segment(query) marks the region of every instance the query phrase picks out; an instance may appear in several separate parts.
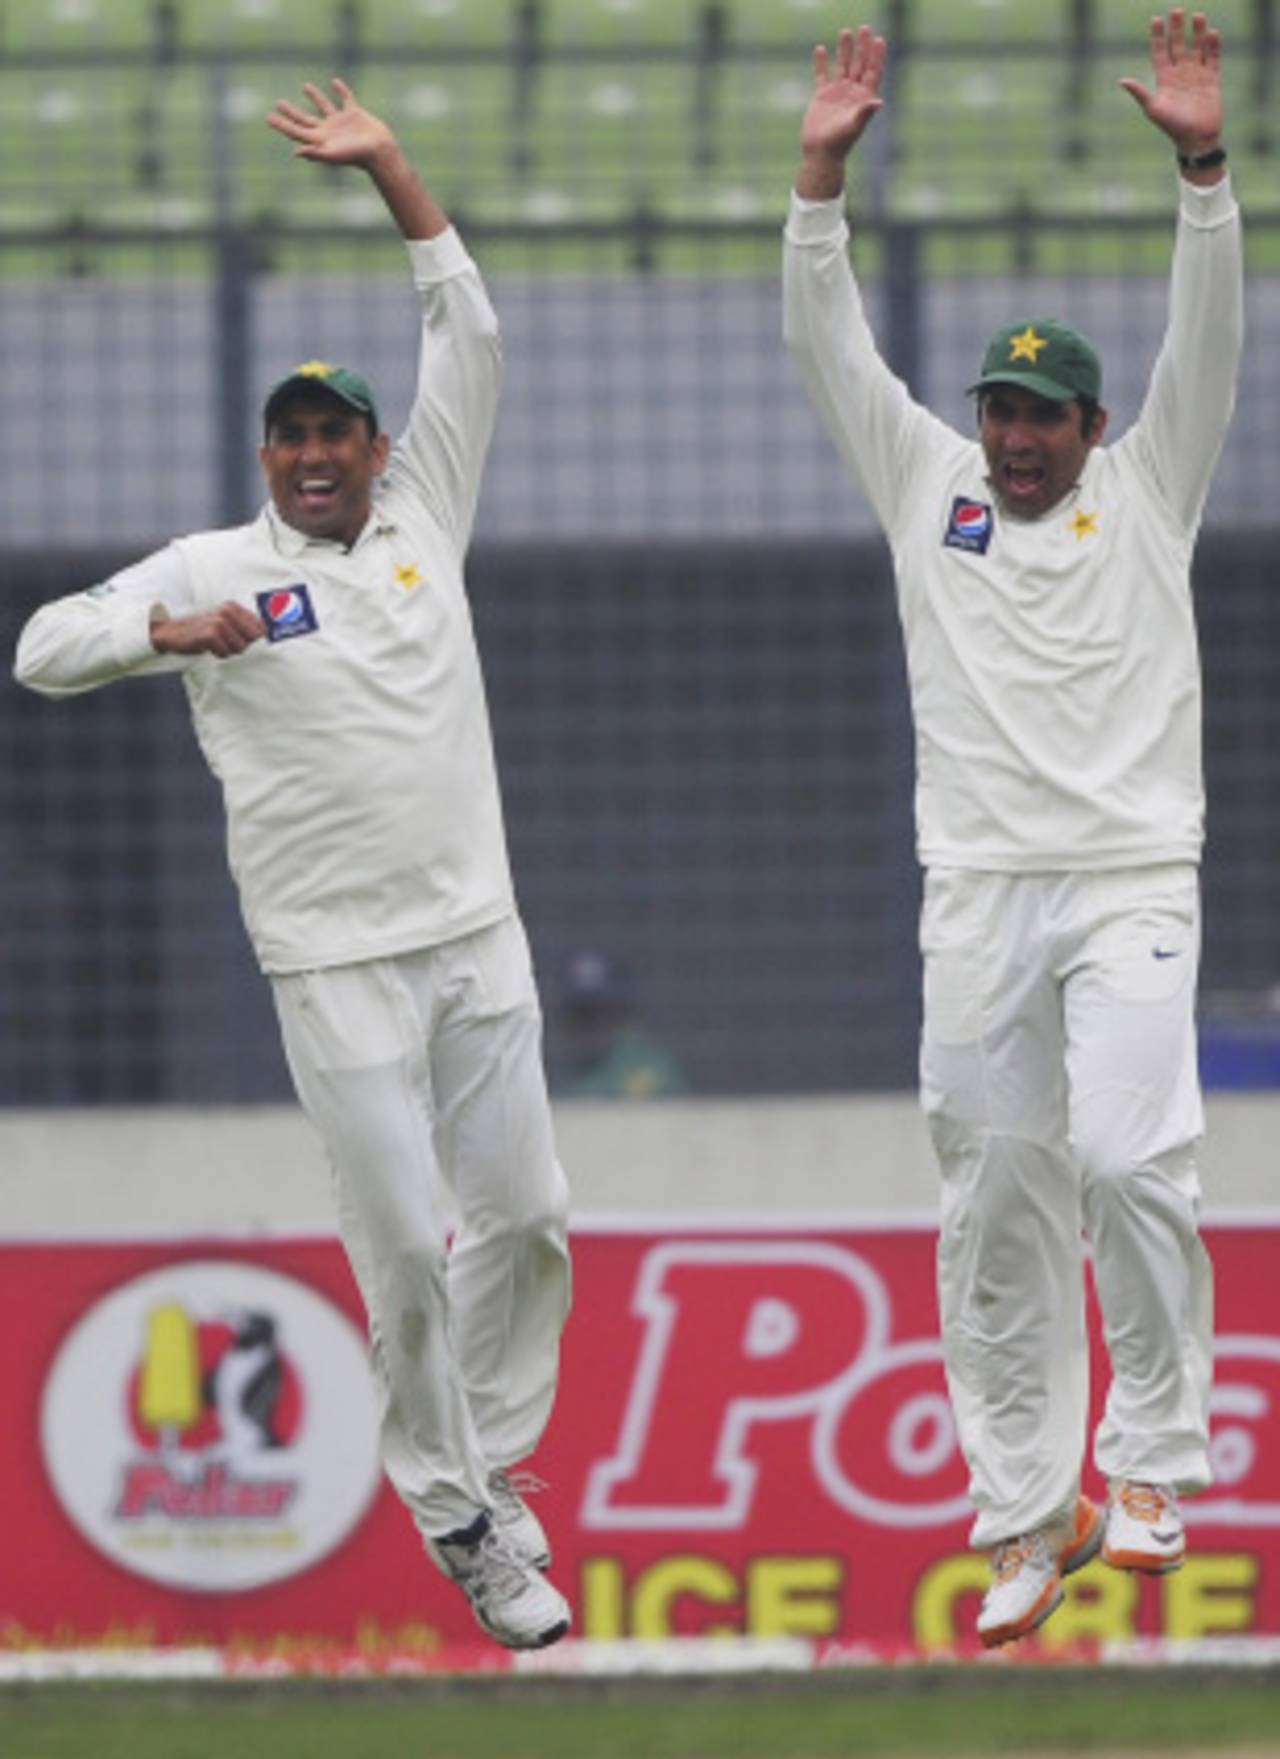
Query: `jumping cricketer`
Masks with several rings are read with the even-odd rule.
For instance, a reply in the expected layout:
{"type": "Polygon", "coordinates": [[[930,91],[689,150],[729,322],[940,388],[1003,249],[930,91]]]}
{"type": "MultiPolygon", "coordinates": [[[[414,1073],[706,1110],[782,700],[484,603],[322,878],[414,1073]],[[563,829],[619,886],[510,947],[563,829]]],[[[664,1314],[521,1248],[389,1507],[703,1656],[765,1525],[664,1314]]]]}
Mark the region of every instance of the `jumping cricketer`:
{"type": "Polygon", "coordinates": [[[1202,509],[1231,410],[1243,329],[1240,223],[1224,161],[1219,31],[1177,9],[1151,22],[1152,86],[1120,82],[1176,151],[1178,219],[1166,333],[1137,422],[1109,446],[1099,360],[1085,336],[1055,317],[1020,315],[989,342],[976,383],[977,439],[958,433],[916,404],[878,356],[848,262],[843,196],[846,157],[878,109],[887,45],[867,27],[841,32],[834,58],[820,45],[785,239],[785,336],[813,403],[884,527],[893,552],[916,735],[918,855],[924,868],[921,1091],[942,1178],[938,1283],[946,1373],[976,1510],[971,1543],[990,1554],[993,1576],[977,1621],[983,1643],[1000,1645],[1037,1627],[1062,1600],[1062,1577],[1098,1554],[1115,1567],[1159,1574],[1180,1564],[1185,1542],[1178,1495],[1209,1483],[1207,1418],[1212,1346],[1212,1273],[1198,1230],[1201,1111],[1194,1030],[1203,811],[1199,668],[1188,570],[1202,509]],[[1080,1493],[1088,1397],[1083,1271],[1084,1237],[1091,1246],[1113,1376],[1093,1455],[1110,1488],[1105,1511],[1080,1493]]]}
{"type": "Polygon", "coordinates": [[[186,536],[92,589],[43,606],[22,632],[15,673],[30,688],[58,698],[140,673],[181,672],[200,745],[224,793],[230,861],[250,938],[273,990],[294,1085],[329,1152],[342,1237],[368,1310],[385,1467],[436,1563],[465,1590],[482,1628],[507,1647],[540,1647],[566,1632],[570,1609],[542,1572],[551,1559],[546,1536],[509,1469],[532,1451],[551,1411],[570,1286],[566,1184],[555,1154],[542,1064],[540,1007],[510,877],[485,697],[463,582],[463,566],[502,377],[498,324],[473,260],[386,125],[336,79],[332,96],[308,84],[308,106],[281,101],[267,120],[307,159],[365,170],[405,238],[423,320],[415,403],[396,443],[380,430],[372,390],[354,370],[315,359],[301,364],[266,397],[261,461],[270,499],[249,525],[186,536]],[[447,1251],[440,1177],[451,1187],[461,1221],[447,1251]]]}

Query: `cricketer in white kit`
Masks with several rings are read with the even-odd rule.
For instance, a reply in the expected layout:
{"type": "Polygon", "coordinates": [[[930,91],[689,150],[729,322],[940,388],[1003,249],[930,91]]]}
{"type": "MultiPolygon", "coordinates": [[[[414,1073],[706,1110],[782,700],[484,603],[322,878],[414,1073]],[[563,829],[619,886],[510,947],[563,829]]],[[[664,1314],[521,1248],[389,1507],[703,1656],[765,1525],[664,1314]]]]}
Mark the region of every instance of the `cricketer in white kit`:
{"type": "Polygon", "coordinates": [[[994,1575],[976,1626],[988,1646],[1033,1630],[1063,1599],[1062,1578],[1101,1551],[1113,1566],[1160,1573],[1181,1563],[1185,1541],[1177,1493],[1205,1487],[1212,1346],[1212,1271],[1198,1231],[1197,1149],[1203,1128],[1194,1029],[1203,812],[1199,669],[1189,575],[1194,538],[1233,402],[1243,325],[1240,227],[1221,148],[1220,39],[1202,15],[1152,20],[1153,89],[1121,82],[1176,147],[1181,172],[1168,327],[1137,423],[1107,448],[1099,360],[1083,336],[1055,318],[1022,318],[991,339],[977,385],[978,439],[959,434],[916,404],[878,356],[849,266],[842,199],[845,156],[876,111],[887,46],[866,27],[841,33],[834,63],[820,46],[785,240],[785,335],[812,400],[892,545],[916,736],[918,854],[924,868],[921,1093],[942,1176],[938,1285],[947,1379],[977,1513],[971,1543],[990,1552],[994,1575]],[[1082,1235],[1091,1247],[1113,1376],[1093,1455],[1110,1488],[1106,1514],[1080,1493],[1088,1401],[1082,1235]]]}
{"type": "Polygon", "coordinates": [[[438,1564],[466,1590],[481,1626],[508,1647],[540,1647],[568,1629],[569,1606],[543,1575],[550,1547],[509,1469],[532,1453],[551,1412],[570,1292],[566,1184],[555,1153],[541,1054],[541,1010],[512,887],[482,678],[462,572],[502,377],[498,324],[472,258],[385,125],[336,80],[333,98],[308,84],[309,109],[281,101],[268,119],[307,158],[365,169],[404,235],[423,315],[419,377],[407,428],[394,445],[379,431],[371,389],[350,369],[307,361],[270,392],[261,457],[271,499],[250,525],[184,537],[97,587],[43,606],[22,631],[15,670],[20,682],[55,698],[142,673],[181,671],[200,745],[224,792],[230,861],[250,938],[272,985],[296,1092],[328,1148],[342,1237],[367,1307],[386,1469],[438,1564]],[[450,1186],[460,1221],[447,1250],[440,1179],[450,1186]]]}

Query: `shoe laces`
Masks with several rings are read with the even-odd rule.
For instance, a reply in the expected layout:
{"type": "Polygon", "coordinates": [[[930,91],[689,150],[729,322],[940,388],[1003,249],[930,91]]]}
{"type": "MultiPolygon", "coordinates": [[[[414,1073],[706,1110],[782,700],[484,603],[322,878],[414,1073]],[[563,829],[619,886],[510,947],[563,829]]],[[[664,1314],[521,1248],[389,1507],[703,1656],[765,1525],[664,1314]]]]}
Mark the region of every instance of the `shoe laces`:
{"type": "Polygon", "coordinates": [[[530,1578],[528,1569],[506,1540],[496,1529],[491,1527],[473,1549],[460,1579],[467,1591],[481,1601],[514,1599],[528,1587],[530,1578]]]}
{"type": "Polygon", "coordinates": [[[1137,1521],[1152,1525],[1158,1524],[1162,1517],[1175,1506],[1173,1496],[1160,1485],[1134,1481],[1122,1481],[1116,1488],[1116,1495],[1126,1515],[1137,1521]]]}
{"type": "Polygon", "coordinates": [[[1006,1540],[996,1546],[992,1555],[992,1566],[995,1583],[1002,1584],[1012,1579],[1026,1566],[1049,1561],[1047,1545],[1042,1535],[1036,1533],[1006,1540]]]}
{"type": "Polygon", "coordinates": [[[548,1483],[529,1469],[515,1470],[497,1468],[489,1474],[488,1483],[495,1504],[511,1508],[519,1505],[524,1497],[549,1489],[548,1483]]]}

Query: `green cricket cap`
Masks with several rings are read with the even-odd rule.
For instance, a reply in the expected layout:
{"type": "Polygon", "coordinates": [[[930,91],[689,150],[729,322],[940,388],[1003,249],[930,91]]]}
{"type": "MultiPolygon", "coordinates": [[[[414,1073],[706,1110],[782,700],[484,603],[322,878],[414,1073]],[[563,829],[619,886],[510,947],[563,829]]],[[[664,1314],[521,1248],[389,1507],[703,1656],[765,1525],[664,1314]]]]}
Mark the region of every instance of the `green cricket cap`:
{"type": "Polygon", "coordinates": [[[287,397],[301,390],[319,388],[330,393],[370,419],[376,429],[379,423],[372,390],[365,379],[351,369],[320,360],[312,360],[300,364],[271,388],[264,405],[263,413],[264,427],[268,432],[280,406],[287,397]]]}
{"type": "Polygon", "coordinates": [[[1091,343],[1076,329],[1054,318],[1018,322],[1001,330],[991,340],[984,355],[980,379],[967,389],[973,394],[995,384],[1012,384],[1059,403],[1083,397],[1096,401],[1100,398],[1102,374],[1099,358],[1091,343]]]}

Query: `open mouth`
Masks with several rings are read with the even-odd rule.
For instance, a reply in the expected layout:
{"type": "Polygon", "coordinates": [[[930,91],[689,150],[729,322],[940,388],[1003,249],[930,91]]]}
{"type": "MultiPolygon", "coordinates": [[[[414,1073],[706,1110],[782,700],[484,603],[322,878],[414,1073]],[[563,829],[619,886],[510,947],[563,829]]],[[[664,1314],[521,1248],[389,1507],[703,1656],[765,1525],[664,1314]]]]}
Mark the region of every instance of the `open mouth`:
{"type": "Polygon", "coordinates": [[[338,485],[335,479],[324,477],[307,477],[298,481],[295,492],[298,502],[304,508],[311,511],[322,511],[332,506],[338,495],[338,485]]]}
{"type": "Polygon", "coordinates": [[[1005,492],[1011,500],[1033,499],[1044,487],[1047,473],[1042,466],[1007,463],[1002,468],[1001,475],[1005,492]]]}

